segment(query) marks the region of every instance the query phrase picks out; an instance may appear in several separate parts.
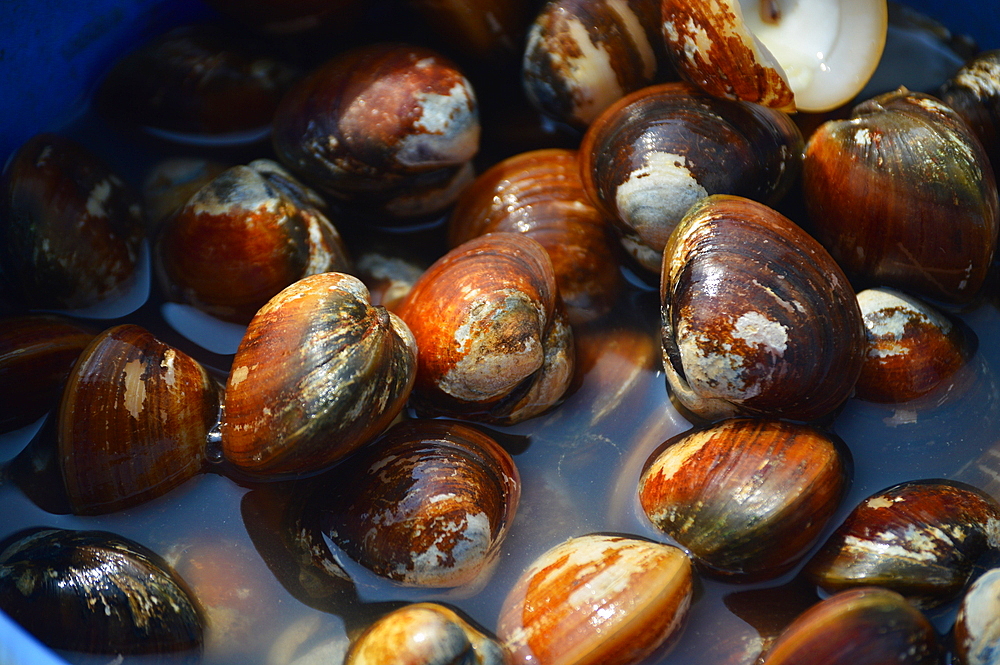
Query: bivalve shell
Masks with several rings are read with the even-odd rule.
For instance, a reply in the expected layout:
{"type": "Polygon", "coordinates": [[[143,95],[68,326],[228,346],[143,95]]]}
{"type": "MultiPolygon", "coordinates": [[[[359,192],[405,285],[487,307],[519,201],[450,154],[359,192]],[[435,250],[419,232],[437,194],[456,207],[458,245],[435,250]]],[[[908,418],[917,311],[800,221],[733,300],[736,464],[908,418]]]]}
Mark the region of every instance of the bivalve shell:
{"type": "Polygon", "coordinates": [[[955,622],[954,631],[954,649],[956,660],[962,665],[996,665],[1000,660],[1000,568],[993,568],[985,573],[972,584],[963,597],[955,622]]]}

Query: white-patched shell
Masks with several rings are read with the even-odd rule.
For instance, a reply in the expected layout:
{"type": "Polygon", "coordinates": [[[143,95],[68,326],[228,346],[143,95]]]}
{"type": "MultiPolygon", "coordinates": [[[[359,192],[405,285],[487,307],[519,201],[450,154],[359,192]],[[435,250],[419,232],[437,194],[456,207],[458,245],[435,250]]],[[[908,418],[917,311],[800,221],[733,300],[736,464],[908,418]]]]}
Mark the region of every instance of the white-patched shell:
{"type": "Polygon", "coordinates": [[[692,599],[692,577],[690,561],[681,550],[671,546],[618,536],[590,535],[571,539],[543,554],[522,575],[506,599],[501,612],[498,636],[510,655],[510,662],[543,665],[623,665],[637,662],[679,635],[692,599]]]}
{"type": "Polygon", "coordinates": [[[973,583],[964,596],[955,622],[955,650],[957,658],[962,665],[997,665],[1000,661],[1000,568],[995,568],[986,572],[973,583]]]}

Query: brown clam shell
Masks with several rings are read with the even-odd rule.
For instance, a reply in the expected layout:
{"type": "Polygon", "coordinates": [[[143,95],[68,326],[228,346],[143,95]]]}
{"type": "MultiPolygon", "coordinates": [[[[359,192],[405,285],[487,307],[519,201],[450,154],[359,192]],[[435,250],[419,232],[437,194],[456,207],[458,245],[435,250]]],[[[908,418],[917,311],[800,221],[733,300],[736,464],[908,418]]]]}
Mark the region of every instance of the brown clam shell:
{"type": "Polygon", "coordinates": [[[979,139],[987,153],[995,173],[1000,169],[1000,49],[981,52],[965,64],[958,72],[943,85],[938,96],[961,116],[979,139]]]}
{"type": "Polygon", "coordinates": [[[144,231],[139,195],[96,156],[74,141],[55,134],[39,134],[21,146],[5,168],[0,186],[0,257],[0,270],[10,295],[32,308],[72,309],[85,307],[113,298],[127,290],[135,272],[144,231]]]}
{"type": "Polygon", "coordinates": [[[811,549],[840,503],[847,481],[847,467],[832,437],[807,426],[769,420],[737,419],[675,436],[651,455],[641,477],[638,491],[641,508],[655,525],[688,550],[709,575],[750,579],[774,578],[791,569],[811,549]]]}
{"type": "Polygon", "coordinates": [[[870,665],[894,664],[907,665],[934,665],[939,662],[939,650],[935,630],[925,616],[897,593],[876,586],[840,592],[813,606],[790,624],[767,653],[762,665],[870,665]]]}
{"type": "Polygon", "coordinates": [[[874,402],[895,403],[916,399],[940,386],[967,362],[973,351],[961,327],[941,312],[916,298],[891,289],[865,289],[857,295],[866,331],[866,350],[861,372],[855,388],[856,397],[874,402]]]}
{"type": "Polygon", "coordinates": [[[803,167],[804,196],[817,237],[851,278],[898,288],[922,297],[961,303],[973,299],[983,283],[996,248],[1000,214],[996,182],[982,145],[955,112],[933,97],[901,89],[864,102],[853,109],[851,119],[829,121],[818,128],[808,142],[803,167]]]}
{"type": "Polygon", "coordinates": [[[408,586],[453,587],[484,579],[491,571],[515,515],[520,495],[520,478],[511,456],[492,439],[475,428],[455,422],[427,420],[400,422],[336,472],[335,497],[331,499],[325,520],[331,539],[355,560],[378,574],[408,586]]]}
{"type": "Polygon", "coordinates": [[[346,248],[337,231],[324,214],[325,205],[316,194],[299,183],[281,167],[269,160],[257,160],[246,166],[236,166],[226,170],[199,190],[165,223],[157,248],[159,274],[165,290],[173,299],[188,303],[220,319],[246,324],[271,297],[287,286],[306,276],[324,272],[349,270],[351,265],[346,248]]]}
{"type": "Polygon", "coordinates": [[[572,331],[563,313],[551,261],[541,244],[519,233],[492,233],[467,241],[434,263],[414,286],[400,306],[399,315],[410,326],[419,348],[417,377],[411,402],[420,410],[436,414],[461,416],[494,423],[511,424],[537,415],[557,404],[572,380],[574,359],[572,331]]]}
{"type": "Polygon", "coordinates": [[[897,591],[919,607],[932,607],[958,596],[967,583],[977,560],[989,550],[997,547],[996,535],[1000,526],[1000,506],[988,495],[970,486],[955,482],[943,481],[916,481],[893,486],[870,497],[857,506],[831,536],[806,567],[806,573],[818,586],[830,592],[866,585],[878,585],[897,591]]]}
{"type": "Polygon", "coordinates": [[[504,665],[504,654],[499,645],[445,606],[435,603],[417,603],[403,607],[384,616],[366,629],[352,644],[345,660],[345,665],[434,665],[448,663],[462,663],[466,665],[504,665]]]}
{"type": "Polygon", "coordinates": [[[96,337],[78,359],[65,388],[59,410],[58,429],[58,453],[63,479],[74,514],[102,514],[139,504],[168,492],[199,473],[203,467],[208,433],[218,422],[220,393],[216,381],[190,356],[161,342],[145,329],[127,323],[110,329],[96,337]]]}
{"type": "Polygon", "coordinates": [[[615,223],[625,248],[643,266],[654,273],[660,270],[663,248],[670,234],[693,203],[710,194],[733,194],[772,204],[785,195],[799,173],[803,141],[797,126],[786,114],[757,105],[714,98],[683,82],[648,87],[626,96],[608,108],[591,124],[580,145],[581,177],[589,197],[602,213],[615,223]]]}
{"type": "Polygon", "coordinates": [[[608,223],[589,200],[581,182],[576,150],[544,149],[520,154],[500,162],[479,176],[463,193],[452,210],[449,220],[449,243],[454,247],[476,236],[494,232],[522,233],[536,240],[544,247],[552,261],[558,287],[572,325],[598,318],[610,310],[621,288],[621,280],[614,236],[608,223]]]}
{"type": "Polygon", "coordinates": [[[341,200],[361,206],[380,206],[397,217],[434,212],[453,202],[458,192],[456,183],[468,183],[467,164],[479,149],[478,103],[470,83],[450,61],[430,49],[400,44],[377,44],[353,49],[337,56],[292,88],[283,100],[274,118],[273,145],[282,163],[311,184],[341,200]]]}
{"type": "Polygon", "coordinates": [[[510,665],[624,665],[637,662],[655,652],[664,653],[681,634],[692,599],[692,571],[688,558],[679,548],[622,536],[588,535],[571,539],[539,556],[521,576],[505,600],[500,613],[498,637],[508,651],[510,665]]]}
{"type": "Polygon", "coordinates": [[[665,250],[661,283],[663,359],[669,385],[676,399],[696,415],[709,420],[736,415],[758,415],[810,421],[826,417],[849,397],[861,368],[865,332],[854,292],[842,271],[818,242],[785,217],[763,205],[740,197],[715,195],[695,204],[672,235],[665,250]]]}
{"type": "Polygon", "coordinates": [[[262,308],[252,320],[234,358],[226,389],[225,407],[221,427],[223,453],[227,461],[241,471],[254,476],[270,478],[309,474],[323,470],[382,432],[403,408],[413,382],[416,368],[414,339],[400,319],[383,308],[370,306],[367,290],[358,278],[340,273],[324,273],[304,278],[281,291],[262,308]]]}
{"type": "Polygon", "coordinates": [[[543,113],[578,127],[585,127],[605,109],[623,96],[653,83],[666,60],[659,24],[659,8],[656,3],[643,0],[550,0],[542,8],[528,32],[522,67],[524,89],[531,103],[543,113]]]}
{"type": "Polygon", "coordinates": [[[0,432],[10,431],[26,425],[38,419],[57,403],[71,369],[81,353],[95,336],[92,332],[68,319],[53,315],[23,315],[0,318],[0,392],[4,397],[0,402],[0,432]]]}

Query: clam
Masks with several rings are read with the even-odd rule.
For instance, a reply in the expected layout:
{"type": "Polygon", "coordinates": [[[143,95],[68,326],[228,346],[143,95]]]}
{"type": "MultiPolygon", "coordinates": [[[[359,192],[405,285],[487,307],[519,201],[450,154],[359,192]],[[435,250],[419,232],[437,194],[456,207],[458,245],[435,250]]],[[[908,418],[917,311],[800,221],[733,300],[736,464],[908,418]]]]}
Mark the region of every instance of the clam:
{"type": "Polygon", "coordinates": [[[933,607],[958,596],[968,582],[974,566],[983,555],[997,547],[997,535],[1000,528],[1000,507],[994,499],[971,486],[944,480],[938,481],[914,481],[893,486],[871,496],[858,505],[854,509],[810,561],[805,570],[810,579],[826,591],[832,592],[860,586],[877,585],[894,590],[919,607],[933,607]]]}
{"type": "Polygon", "coordinates": [[[802,614],[784,631],[766,654],[762,665],[804,665],[818,663],[833,665],[873,665],[887,663],[906,665],[936,665],[939,661],[939,648],[934,628],[924,615],[894,591],[875,587],[867,587],[838,593],[815,605],[802,614]]]}
{"type": "Polygon", "coordinates": [[[969,126],[983,145],[995,172],[1000,168],[1000,50],[992,50],[980,53],[971,59],[942,86],[938,95],[944,102],[958,113],[969,126]]]}
{"type": "Polygon", "coordinates": [[[95,155],[74,141],[55,134],[39,134],[22,145],[5,167],[0,192],[0,264],[0,289],[30,308],[59,309],[79,309],[113,299],[127,291],[135,278],[143,234],[143,214],[138,194],[95,155]]]}
{"type": "Polygon", "coordinates": [[[685,78],[715,96],[747,101],[785,110],[822,111],[833,109],[849,101],[862,89],[875,70],[886,39],[887,13],[885,0],[845,0],[837,3],[819,0],[662,0],[662,26],[668,49],[677,70],[685,78]]]}
{"type": "Polygon", "coordinates": [[[500,613],[498,638],[508,652],[508,664],[542,665],[624,665],[638,662],[653,653],[664,654],[681,634],[692,599],[692,570],[687,556],[679,548],[629,537],[594,534],[573,538],[545,552],[522,574],[506,598],[500,613]]]}
{"type": "Polygon", "coordinates": [[[476,236],[494,232],[522,233],[536,240],[544,247],[552,261],[557,284],[571,325],[599,318],[610,310],[621,289],[621,280],[615,240],[609,223],[589,201],[580,178],[577,152],[563,149],[547,149],[522,153],[498,163],[479,176],[462,194],[449,216],[449,243],[454,247],[476,236]]]}
{"type": "Polygon", "coordinates": [[[964,595],[955,620],[954,631],[954,651],[956,661],[961,665],[995,665],[1000,651],[1000,568],[994,568],[987,571],[972,584],[964,595]]]}
{"type": "Polygon", "coordinates": [[[663,360],[669,386],[678,402],[699,417],[709,420],[736,415],[772,416],[804,421],[818,420],[830,414],[849,397],[862,367],[864,329],[854,292],[844,274],[822,246],[792,222],[767,206],[739,197],[715,195],[695,204],[672,234],[665,250],[661,283],[663,360]]]}
{"type": "Polygon", "coordinates": [[[235,470],[255,477],[272,479],[320,472],[381,433],[403,408],[413,383],[416,367],[416,349],[413,337],[403,321],[380,306],[371,307],[367,290],[361,281],[347,274],[331,272],[306,277],[283,289],[257,312],[237,350],[227,382],[221,436],[223,456],[235,470]]]}
{"type": "Polygon", "coordinates": [[[781,199],[798,176],[803,142],[799,130],[786,114],[762,106],[713,98],[685,83],[669,83],[640,90],[615,102],[591,124],[580,145],[580,172],[587,194],[604,216],[613,221],[627,251],[644,267],[654,273],[659,272],[666,239],[692,204],[710,194],[733,194],[772,204],[781,199]]]}
{"type": "Polygon", "coordinates": [[[454,587],[484,580],[491,571],[515,515],[521,491],[519,475],[510,455],[491,438],[478,430],[456,422],[429,420],[400,422],[333,472],[328,491],[320,490],[324,516],[321,520],[332,541],[358,562],[378,574],[408,586],[435,587],[454,587]]]}
{"type": "Polygon", "coordinates": [[[863,366],[856,387],[856,397],[870,401],[892,403],[915,399],[930,392],[948,380],[971,356],[974,347],[960,325],[925,302],[892,289],[876,288],[861,291],[857,296],[865,326],[867,343],[863,366]]]}
{"type": "Polygon", "coordinates": [[[0,608],[50,648],[112,656],[192,652],[200,656],[203,641],[204,621],[200,608],[183,581],[151,550],[129,539],[103,531],[73,531],[43,528],[13,536],[0,551],[0,608]]]}
{"type": "Polygon", "coordinates": [[[439,35],[447,44],[454,45],[463,55],[490,62],[504,63],[517,56],[532,5],[525,0],[408,0],[410,4],[422,15],[433,32],[439,35]]]}
{"type": "Polygon", "coordinates": [[[659,8],[656,2],[644,0],[550,0],[542,8],[528,32],[522,65],[522,78],[525,91],[531,103],[543,113],[578,127],[585,127],[610,105],[625,95],[653,83],[666,64],[662,38],[659,32],[659,8]]]}
{"type": "Polygon", "coordinates": [[[458,416],[502,424],[518,423],[548,410],[560,401],[572,378],[574,359],[572,331],[563,312],[551,260],[540,243],[518,233],[492,233],[467,241],[435,262],[414,286],[398,309],[400,317],[411,327],[418,349],[417,376],[411,401],[418,410],[433,414],[458,416]]]}
{"type": "Polygon", "coordinates": [[[815,543],[838,505],[847,485],[847,465],[834,438],[810,427],[770,420],[738,419],[674,436],[650,456],[640,480],[638,492],[641,508],[654,525],[688,550],[706,574],[744,579],[774,578],[793,568],[815,543]]]}
{"type": "Polygon", "coordinates": [[[461,188],[472,179],[470,160],[478,151],[480,129],[476,97],[471,85],[455,65],[433,50],[401,44],[378,44],[352,49],[330,60],[292,88],[283,100],[274,119],[273,144],[280,161],[307,182],[364,213],[376,214],[381,224],[438,213],[454,201],[461,188]]]}
{"type": "Polygon", "coordinates": [[[93,332],[66,318],[55,315],[23,315],[0,318],[0,391],[5,397],[0,402],[0,432],[10,431],[29,424],[43,415],[57,403],[65,382],[75,361],[94,336],[93,332]]]}
{"type": "Polygon", "coordinates": [[[171,299],[190,304],[220,319],[245,324],[272,297],[287,286],[304,277],[323,272],[351,270],[351,263],[346,248],[337,231],[324,214],[325,204],[316,193],[305,187],[276,163],[261,158],[245,166],[236,166],[226,170],[196,192],[164,225],[157,246],[161,284],[171,299]]]}
{"type": "Polygon", "coordinates": [[[124,324],[104,331],[83,351],[69,377],[59,407],[57,428],[58,462],[72,511],[77,514],[102,514],[134,506],[168,492],[201,472],[205,463],[208,433],[219,421],[220,390],[217,383],[198,362],[186,354],[166,344],[138,325],[124,324]]]}
{"type": "Polygon", "coordinates": [[[226,165],[217,161],[195,157],[177,157],[162,160],[153,165],[147,173],[142,184],[142,193],[149,226],[155,232],[167,218],[187,203],[190,198],[202,188],[227,169],[226,165]]]}
{"type": "Polygon", "coordinates": [[[497,643],[472,626],[449,608],[435,603],[418,603],[405,606],[386,615],[367,628],[363,634],[353,641],[345,660],[345,665],[448,665],[461,662],[466,665],[504,665],[503,651],[497,643]]]}
{"type": "Polygon", "coordinates": [[[205,24],[182,26],[163,34],[120,59],[103,80],[97,95],[98,108],[108,117],[127,126],[138,127],[161,138],[191,144],[227,144],[257,141],[267,137],[271,120],[284,93],[299,76],[295,68],[264,52],[259,41],[238,37],[240,33],[205,24]]]}
{"type": "Polygon", "coordinates": [[[1000,207],[994,175],[982,146],[957,113],[933,97],[900,89],[863,102],[854,108],[850,119],[829,121],[817,129],[808,142],[803,167],[803,191],[816,235],[849,276],[857,280],[900,289],[921,297],[960,303],[970,302],[979,291],[995,252],[1000,221],[1000,207]]]}

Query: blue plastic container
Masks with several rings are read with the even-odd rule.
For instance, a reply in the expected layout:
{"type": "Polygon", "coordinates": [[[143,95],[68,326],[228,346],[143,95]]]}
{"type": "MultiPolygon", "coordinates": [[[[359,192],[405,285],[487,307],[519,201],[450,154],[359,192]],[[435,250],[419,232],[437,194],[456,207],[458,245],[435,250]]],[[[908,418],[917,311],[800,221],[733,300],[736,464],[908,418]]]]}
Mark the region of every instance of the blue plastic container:
{"type": "MultiPolygon", "coordinates": [[[[67,0],[4,0],[0,5],[0,95],[3,111],[2,129],[0,133],[0,163],[5,163],[11,153],[32,135],[44,130],[59,130],[83,112],[88,98],[102,75],[120,55],[173,26],[213,16],[214,12],[199,0],[90,0],[86,2],[67,0]]],[[[954,33],[971,35],[984,48],[1000,48],[1000,0],[907,0],[907,4],[946,24],[954,33]]],[[[66,665],[64,661],[40,644],[0,612],[0,665],[66,665]]]]}

